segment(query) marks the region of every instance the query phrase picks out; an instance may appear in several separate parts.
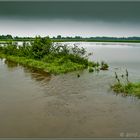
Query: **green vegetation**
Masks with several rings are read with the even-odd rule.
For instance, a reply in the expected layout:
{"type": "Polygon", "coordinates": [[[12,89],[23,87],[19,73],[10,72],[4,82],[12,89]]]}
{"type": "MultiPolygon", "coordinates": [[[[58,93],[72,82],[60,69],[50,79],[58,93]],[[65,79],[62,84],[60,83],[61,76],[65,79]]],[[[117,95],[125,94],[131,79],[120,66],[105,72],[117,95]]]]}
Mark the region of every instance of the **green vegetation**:
{"type": "Polygon", "coordinates": [[[128,42],[139,43],[140,41],[140,37],[83,37],[79,36],[71,37],[63,37],[60,35],[56,36],[58,37],[53,37],[52,40],[56,42],[68,42],[75,41],[73,42],[77,41],[90,42],[125,42],[130,43],[128,42]]]}
{"type": "MultiPolygon", "coordinates": [[[[135,43],[140,43],[140,37],[103,37],[105,36],[101,37],[83,37],[79,36],[71,37],[67,36],[69,37],[63,37],[60,35],[56,36],[58,37],[53,37],[50,39],[54,42],[77,42],[75,41],[79,42],[77,41],[88,42],[120,42],[135,43]]],[[[33,41],[36,39],[33,37],[20,37],[16,36],[14,37],[10,35],[0,35],[0,42],[3,41],[5,42],[10,41],[33,41]]]]}
{"type": "Polygon", "coordinates": [[[17,44],[10,41],[8,45],[4,47],[0,47],[0,57],[4,57],[8,60],[27,66],[36,68],[41,69],[50,73],[59,74],[82,69],[86,68],[90,65],[94,66],[98,65],[98,64],[91,62],[89,62],[85,55],[86,52],[84,48],[78,48],[78,46],[70,47],[69,47],[65,45],[54,45],[50,38],[48,37],[40,38],[42,37],[36,37],[34,41],[34,42],[31,43],[31,45],[24,43],[23,46],[17,46],[17,44]]]}
{"type": "Polygon", "coordinates": [[[108,64],[103,61],[102,61],[100,65],[97,61],[96,63],[94,62],[88,62],[89,69],[88,67],[88,69],[90,73],[96,71],[94,72],[99,72],[101,70],[108,70],[109,67],[108,64]]]}
{"type": "Polygon", "coordinates": [[[108,64],[103,61],[101,62],[101,66],[100,70],[108,70],[109,67],[108,64]]]}
{"type": "Polygon", "coordinates": [[[60,66],[60,61],[62,60],[58,59],[57,61],[50,62],[52,63],[47,63],[43,61],[36,60],[27,58],[25,57],[21,57],[9,55],[0,54],[1,59],[2,58],[5,58],[10,61],[12,61],[16,63],[18,63],[24,66],[32,67],[33,68],[40,69],[46,72],[56,74],[64,73],[77,70],[82,69],[86,68],[85,67],[85,65],[83,65],[71,62],[72,61],[66,61],[62,64],[60,66]]]}
{"type": "Polygon", "coordinates": [[[112,88],[116,93],[123,93],[123,95],[132,95],[136,96],[140,98],[140,83],[128,83],[124,85],[120,83],[117,83],[113,85],[112,88]]]}
{"type": "Polygon", "coordinates": [[[129,95],[138,96],[136,97],[140,98],[140,82],[138,83],[133,83],[129,81],[128,76],[128,72],[126,69],[126,75],[121,75],[121,77],[120,79],[116,72],[115,73],[115,77],[117,81],[114,85],[111,86],[111,88],[112,88],[114,92],[119,93],[121,93],[126,96],[129,95]]]}
{"type": "Polygon", "coordinates": [[[90,74],[92,72],[94,72],[94,70],[91,66],[89,69],[90,74]]]}

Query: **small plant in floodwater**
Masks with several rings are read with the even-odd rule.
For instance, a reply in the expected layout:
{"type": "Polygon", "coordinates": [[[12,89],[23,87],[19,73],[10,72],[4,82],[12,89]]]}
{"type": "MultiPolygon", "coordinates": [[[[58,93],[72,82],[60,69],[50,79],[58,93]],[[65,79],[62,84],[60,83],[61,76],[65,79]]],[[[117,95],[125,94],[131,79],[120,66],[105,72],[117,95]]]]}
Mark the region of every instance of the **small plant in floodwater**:
{"type": "Polygon", "coordinates": [[[103,61],[101,62],[101,66],[100,70],[108,70],[109,67],[108,64],[103,61]]]}
{"type": "Polygon", "coordinates": [[[115,79],[116,79],[119,84],[120,82],[120,80],[116,72],[115,73],[115,79]]]}
{"type": "Polygon", "coordinates": [[[128,80],[129,73],[128,75],[128,70],[126,68],[126,78],[128,84],[129,82],[129,78],[128,80]]]}
{"type": "Polygon", "coordinates": [[[89,67],[95,67],[93,68],[99,67],[99,63],[97,62],[98,63],[89,61],[88,64],[89,67]]]}
{"type": "Polygon", "coordinates": [[[139,83],[135,83],[129,82],[129,77],[128,79],[129,74],[126,68],[126,72],[125,76],[123,75],[121,75],[123,81],[120,80],[118,75],[115,71],[115,78],[117,81],[118,82],[111,86],[111,88],[112,88],[114,92],[119,93],[123,93],[123,95],[126,95],[124,96],[129,95],[133,95],[138,97],[139,99],[140,97],[140,81],[139,83]]]}
{"type": "Polygon", "coordinates": [[[90,74],[92,72],[94,72],[94,70],[91,66],[89,69],[90,74]]]}
{"type": "Polygon", "coordinates": [[[79,72],[77,75],[78,79],[80,76],[79,72]]]}
{"type": "Polygon", "coordinates": [[[96,67],[99,67],[100,65],[98,61],[96,64],[96,67]]]}
{"type": "Polygon", "coordinates": [[[95,71],[98,72],[100,71],[99,67],[95,67],[95,71]]]}
{"type": "Polygon", "coordinates": [[[122,73],[121,77],[124,78],[124,75],[122,73]]]}

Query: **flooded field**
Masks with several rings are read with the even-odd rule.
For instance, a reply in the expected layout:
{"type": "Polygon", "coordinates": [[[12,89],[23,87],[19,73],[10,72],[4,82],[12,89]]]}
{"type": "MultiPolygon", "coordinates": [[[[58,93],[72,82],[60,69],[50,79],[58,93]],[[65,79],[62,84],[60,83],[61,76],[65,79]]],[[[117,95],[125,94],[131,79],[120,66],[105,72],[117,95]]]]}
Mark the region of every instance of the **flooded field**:
{"type": "MultiPolygon", "coordinates": [[[[127,67],[129,72],[131,81],[140,81],[140,44],[126,43],[88,43],[80,42],[75,45],[86,47],[89,52],[93,52],[93,55],[89,59],[97,61],[106,61],[110,66],[109,71],[105,71],[90,73],[87,70],[54,76],[35,70],[20,66],[5,60],[0,59],[0,137],[71,137],[121,137],[130,134],[130,137],[140,137],[140,100],[134,97],[124,97],[120,95],[116,95],[110,88],[110,85],[115,81],[114,76],[114,72],[123,73],[127,67]],[[77,79],[77,73],[80,73],[80,77],[77,79]]],[[[70,45],[75,43],[66,43],[70,45]]]]}

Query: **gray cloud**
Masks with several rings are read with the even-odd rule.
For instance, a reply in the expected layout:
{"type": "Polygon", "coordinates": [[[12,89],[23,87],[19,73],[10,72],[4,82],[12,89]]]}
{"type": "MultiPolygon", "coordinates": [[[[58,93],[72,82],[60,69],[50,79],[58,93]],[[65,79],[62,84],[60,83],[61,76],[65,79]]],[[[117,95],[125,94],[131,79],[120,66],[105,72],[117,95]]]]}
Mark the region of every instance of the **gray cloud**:
{"type": "Polygon", "coordinates": [[[121,22],[140,22],[140,2],[0,2],[0,17],[3,18],[11,19],[16,18],[21,20],[30,19],[32,20],[37,19],[63,19],[84,20],[98,20],[102,21],[121,22]]]}
{"type": "Polygon", "coordinates": [[[140,2],[61,2],[27,2],[0,2],[0,34],[10,34],[23,36],[30,35],[28,36],[37,35],[51,35],[51,36],[60,34],[66,36],[73,36],[77,35],[86,36],[140,36],[140,29],[139,31],[140,25],[140,2]]]}

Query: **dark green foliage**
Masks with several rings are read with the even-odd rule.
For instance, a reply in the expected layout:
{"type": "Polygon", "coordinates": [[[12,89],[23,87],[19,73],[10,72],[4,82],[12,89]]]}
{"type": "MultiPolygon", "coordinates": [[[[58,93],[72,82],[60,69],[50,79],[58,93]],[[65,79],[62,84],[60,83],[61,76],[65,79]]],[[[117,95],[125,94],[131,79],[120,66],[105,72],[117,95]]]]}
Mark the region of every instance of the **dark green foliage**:
{"type": "Polygon", "coordinates": [[[129,81],[128,77],[129,75],[127,69],[126,70],[126,79],[128,83],[129,81]]]}
{"type": "Polygon", "coordinates": [[[82,57],[81,57],[78,55],[69,54],[67,57],[68,60],[69,58],[72,62],[80,64],[84,64],[86,68],[88,65],[88,60],[82,57]]]}
{"type": "Polygon", "coordinates": [[[101,62],[101,66],[100,70],[108,70],[109,67],[108,64],[103,61],[101,62]]]}
{"type": "Polygon", "coordinates": [[[32,47],[24,45],[25,46],[19,47],[18,52],[18,56],[21,56],[29,58],[34,58],[32,50],[32,47]]]}
{"type": "Polygon", "coordinates": [[[120,83],[117,83],[112,86],[110,87],[115,91],[113,92],[120,93],[124,93],[122,94],[127,96],[128,95],[133,95],[138,97],[139,99],[140,97],[140,83],[129,83],[125,85],[120,83]]]}
{"type": "Polygon", "coordinates": [[[90,74],[92,72],[94,72],[94,70],[91,66],[89,69],[90,74]]]}
{"type": "Polygon", "coordinates": [[[101,65],[97,62],[98,63],[94,62],[89,61],[88,64],[90,67],[95,67],[97,68],[101,65]]]}
{"type": "Polygon", "coordinates": [[[99,62],[97,62],[96,65],[98,68],[100,66],[99,62]]]}
{"type": "MultiPolygon", "coordinates": [[[[77,36],[73,37],[67,36],[68,37],[63,37],[60,35],[59,35],[55,37],[52,37],[52,40],[55,42],[60,42],[79,41],[95,42],[129,42],[127,43],[131,42],[138,43],[140,42],[140,37],[85,37],[77,36]]],[[[32,37],[18,37],[20,36],[13,37],[10,35],[0,35],[0,40],[4,40],[5,41],[9,40],[18,41],[32,41],[36,39],[32,37]]]]}
{"type": "Polygon", "coordinates": [[[17,55],[18,53],[17,47],[13,45],[8,45],[8,46],[3,48],[2,52],[5,54],[10,55],[17,55]]]}
{"type": "Polygon", "coordinates": [[[120,80],[116,72],[115,73],[115,78],[118,82],[120,85],[120,80]]]}
{"type": "Polygon", "coordinates": [[[88,60],[79,56],[75,55],[75,56],[71,54],[65,55],[60,55],[51,54],[44,56],[44,58],[42,60],[47,63],[51,63],[55,62],[59,64],[60,65],[69,61],[75,63],[79,64],[84,65],[85,69],[88,65],[88,60]]]}
{"type": "Polygon", "coordinates": [[[54,45],[50,39],[51,38],[47,37],[41,38],[40,36],[35,38],[34,42],[31,43],[31,45],[29,45],[25,42],[24,41],[23,46],[18,46],[16,42],[13,45],[13,42],[9,42],[8,46],[2,47],[0,49],[1,54],[5,54],[7,56],[6,58],[17,62],[21,64],[35,67],[45,69],[45,67],[47,67],[47,71],[51,73],[64,73],[70,71],[87,68],[89,63],[87,58],[84,57],[85,53],[86,52],[84,48],[78,48],[77,46],[71,47],[66,46],[68,45],[54,45]],[[10,56],[12,57],[7,57],[10,56]],[[25,59],[25,63],[24,61],[25,59]]]}
{"type": "Polygon", "coordinates": [[[2,35],[1,34],[0,39],[5,40],[10,40],[14,38],[10,35],[2,35]]]}
{"type": "Polygon", "coordinates": [[[59,35],[58,34],[57,39],[61,39],[61,35],[59,35]]]}
{"type": "Polygon", "coordinates": [[[0,46],[0,52],[4,51],[3,50],[3,47],[0,46]]]}
{"type": "Polygon", "coordinates": [[[44,56],[45,55],[49,54],[52,46],[52,43],[49,37],[42,38],[40,37],[36,37],[33,43],[32,44],[32,54],[35,59],[42,59],[44,56]]]}
{"type": "Polygon", "coordinates": [[[111,86],[111,88],[112,88],[114,92],[119,93],[124,93],[122,94],[126,96],[129,95],[133,95],[138,97],[139,99],[140,97],[140,83],[133,83],[128,81],[128,72],[126,69],[126,75],[122,77],[122,74],[121,77],[123,78],[121,81],[117,73],[115,71],[115,78],[117,81],[118,82],[111,86]]]}
{"type": "MultiPolygon", "coordinates": [[[[49,37],[45,37],[43,38],[39,36],[34,39],[35,40],[27,44],[24,39],[23,46],[18,46],[17,42],[7,41],[7,46],[3,47],[0,48],[1,55],[2,54],[4,54],[8,56],[14,56],[12,57],[8,57],[11,59],[19,63],[27,65],[36,67],[43,68],[47,66],[47,70],[52,73],[64,73],[69,71],[81,69],[86,68],[89,66],[89,72],[93,72],[94,70],[93,68],[95,67],[95,71],[96,70],[99,70],[100,66],[98,62],[97,63],[93,62],[89,62],[86,56],[85,57],[86,51],[84,48],[79,48],[78,46],[74,45],[74,47],[68,47],[67,45],[55,44],[55,45],[49,37]],[[31,61],[26,60],[27,63],[24,63],[23,59],[28,59],[31,61]],[[39,61],[42,63],[37,62],[35,61],[39,61]],[[34,65],[36,64],[37,66],[34,65]]],[[[108,65],[106,63],[102,62],[101,64],[101,68],[102,70],[106,70],[108,69],[108,65]]],[[[60,35],[59,38],[61,38],[60,35]]]]}
{"type": "Polygon", "coordinates": [[[77,74],[78,79],[80,76],[80,74],[77,74]]]}

